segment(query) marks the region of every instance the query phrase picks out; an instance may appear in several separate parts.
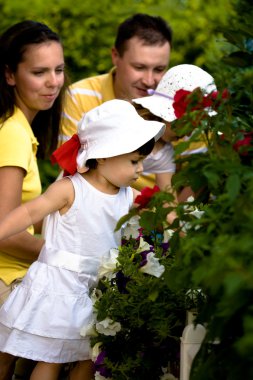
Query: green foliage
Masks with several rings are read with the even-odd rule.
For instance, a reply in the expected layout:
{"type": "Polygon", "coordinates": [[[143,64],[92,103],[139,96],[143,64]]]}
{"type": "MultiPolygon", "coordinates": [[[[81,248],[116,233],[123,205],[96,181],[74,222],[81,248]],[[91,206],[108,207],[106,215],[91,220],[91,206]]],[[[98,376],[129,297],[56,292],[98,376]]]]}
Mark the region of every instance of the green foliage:
{"type": "Polygon", "coordinates": [[[252,358],[253,346],[253,311],[252,306],[253,266],[252,262],[253,248],[252,230],[253,208],[252,142],[250,138],[242,150],[235,150],[234,145],[238,140],[243,139],[246,133],[252,133],[252,86],[253,32],[248,27],[253,21],[252,5],[246,1],[238,2],[238,17],[231,22],[231,28],[224,35],[231,46],[230,51],[220,65],[226,76],[227,67],[231,97],[228,103],[223,106],[215,117],[202,127],[206,135],[211,134],[211,139],[207,139],[208,149],[207,153],[183,159],[184,166],[179,176],[174,178],[175,186],[180,185],[184,176],[193,187],[200,193],[195,202],[198,207],[205,198],[204,215],[197,221],[197,227],[190,227],[186,236],[175,249],[178,257],[175,280],[179,288],[187,282],[193,288],[201,288],[207,298],[206,304],[199,308],[197,321],[207,326],[207,334],[201,349],[196,358],[190,378],[196,380],[222,379],[237,380],[243,377],[249,379],[253,377],[253,362],[252,358]]]}
{"type": "MultiPolygon", "coordinates": [[[[175,292],[170,289],[168,278],[174,258],[168,255],[160,243],[156,242],[139,249],[139,240],[129,238],[119,249],[116,266],[113,271],[114,276],[102,277],[95,291],[102,291],[102,296],[95,302],[95,311],[97,312],[96,323],[109,319],[120,324],[120,330],[114,335],[108,335],[101,331],[92,340],[92,345],[99,344],[101,353],[106,355],[103,364],[110,379],[120,380],[133,378],[138,380],[147,379],[151,372],[154,379],[160,378],[163,373],[162,368],[167,368],[169,363],[170,370],[178,376],[179,363],[180,337],[185,324],[186,294],[185,288],[175,292]],[[158,277],[141,271],[143,257],[141,253],[145,254],[147,249],[154,250],[157,260],[159,259],[159,265],[165,266],[163,275],[158,277]]],[[[99,368],[96,361],[96,368],[99,368]]]]}
{"type": "Polygon", "coordinates": [[[10,1],[0,0],[1,21],[0,26],[0,32],[19,20],[30,18],[45,22],[59,33],[62,38],[65,48],[65,56],[70,76],[72,81],[107,71],[111,68],[110,50],[114,43],[115,36],[119,23],[134,13],[141,12],[164,17],[174,29],[174,37],[173,50],[171,58],[171,66],[181,63],[194,63],[201,66],[205,65],[209,55],[218,54],[216,41],[220,34],[215,32],[217,25],[222,26],[226,25],[233,11],[229,0],[220,0],[218,8],[216,1],[210,0],[208,4],[198,0],[187,1],[177,0],[170,1],[166,0],[117,0],[113,1],[105,0],[94,2],[90,0],[75,0],[74,6],[70,0],[57,0],[53,2],[46,0],[26,0],[22,1],[14,0],[10,1]]]}
{"type": "Polygon", "coordinates": [[[55,181],[60,172],[60,170],[58,166],[56,165],[52,165],[50,160],[45,160],[47,159],[41,160],[43,159],[38,159],[38,164],[41,182],[42,186],[42,190],[45,191],[51,183],[55,181]]]}

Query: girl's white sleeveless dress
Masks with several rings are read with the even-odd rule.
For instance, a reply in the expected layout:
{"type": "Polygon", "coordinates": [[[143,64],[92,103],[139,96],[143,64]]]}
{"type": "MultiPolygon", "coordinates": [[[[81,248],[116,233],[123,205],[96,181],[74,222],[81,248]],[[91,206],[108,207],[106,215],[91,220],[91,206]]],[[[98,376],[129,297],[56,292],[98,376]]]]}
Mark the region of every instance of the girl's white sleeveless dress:
{"type": "Polygon", "coordinates": [[[113,232],[119,218],[128,212],[133,203],[133,192],[131,188],[121,188],[117,195],[110,195],[100,192],[92,186],[77,173],[73,177],[69,177],[73,184],[75,192],[75,200],[68,212],[62,216],[57,212],[49,216],[46,225],[45,236],[46,242],[41,251],[38,260],[31,265],[21,284],[15,288],[0,310],[0,351],[37,361],[64,363],[90,359],[90,347],[89,338],[80,336],[80,329],[92,321],[92,305],[89,295],[89,290],[97,284],[97,273],[102,257],[106,257],[110,249],[120,246],[121,232],[113,232]]]}

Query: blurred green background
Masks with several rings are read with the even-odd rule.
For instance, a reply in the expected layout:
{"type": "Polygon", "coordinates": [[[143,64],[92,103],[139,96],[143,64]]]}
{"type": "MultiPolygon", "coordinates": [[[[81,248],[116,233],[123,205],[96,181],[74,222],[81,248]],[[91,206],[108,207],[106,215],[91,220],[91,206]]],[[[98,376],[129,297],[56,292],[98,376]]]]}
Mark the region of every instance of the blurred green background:
{"type": "MultiPolygon", "coordinates": [[[[67,68],[71,82],[89,76],[107,72],[111,67],[111,60],[110,51],[113,44],[118,25],[126,18],[135,13],[139,12],[162,16],[171,26],[173,30],[173,45],[170,66],[185,63],[195,64],[209,71],[215,78],[217,83],[222,80],[222,76],[216,65],[227,46],[220,31],[228,26],[233,13],[233,1],[225,0],[206,0],[104,0],[57,0],[53,2],[48,0],[0,0],[0,33],[11,25],[24,19],[34,19],[46,23],[53,29],[60,34],[64,45],[67,68]]],[[[58,170],[52,167],[48,161],[39,162],[43,189],[57,176],[58,170]]]]}

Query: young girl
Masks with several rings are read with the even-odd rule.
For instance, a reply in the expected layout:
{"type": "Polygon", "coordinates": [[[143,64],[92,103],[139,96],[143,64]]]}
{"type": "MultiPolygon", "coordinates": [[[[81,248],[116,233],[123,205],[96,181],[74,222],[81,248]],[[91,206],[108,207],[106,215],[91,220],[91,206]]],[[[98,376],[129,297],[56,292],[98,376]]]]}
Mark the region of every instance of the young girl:
{"type": "Polygon", "coordinates": [[[121,237],[120,231],[114,232],[117,220],[129,211],[138,192],[130,187],[142,172],[142,161],[152,150],[155,143],[163,133],[165,126],[158,121],[147,121],[140,117],[132,105],[124,100],[111,100],[88,112],[80,122],[78,134],[59,148],[53,155],[55,161],[59,162],[64,169],[73,174],[53,183],[43,195],[19,207],[3,218],[0,224],[0,241],[23,230],[49,215],[45,230],[45,243],[36,262],[32,264],[21,284],[15,288],[0,310],[0,350],[16,356],[26,357],[39,362],[32,373],[31,380],[56,380],[62,363],[79,361],[71,373],[71,379],[86,380],[92,378],[92,367],[89,352],[89,338],[80,337],[80,328],[92,321],[92,306],[88,291],[96,284],[98,270],[102,257],[106,257],[110,249],[119,245],[121,237]]]}
{"type": "MultiPolygon", "coordinates": [[[[65,91],[64,58],[62,44],[58,35],[47,26],[36,21],[26,20],[9,27],[0,37],[0,161],[0,219],[12,210],[21,204],[37,197],[41,192],[41,185],[37,163],[37,157],[43,158],[48,157],[56,149],[60,127],[60,121],[63,95],[65,91]]],[[[0,242],[0,306],[16,284],[25,274],[31,263],[37,258],[44,241],[40,238],[33,235],[34,227],[30,225],[27,230],[13,236],[0,242]]],[[[7,354],[0,354],[0,380],[11,380],[15,360],[7,354]]]]}
{"type": "MultiPolygon", "coordinates": [[[[159,83],[156,90],[150,90],[151,96],[144,97],[133,100],[140,115],[151,120],[155,118],[166,123],[166,130],[164,134],[156,144],[151,154],[144,160],[143,177],[150,175],[150,173],[155,174],[155,178],[151,178],[149,186],[153,187],[155,183],[163,190],[171,188],[171,179],[176,169],[174,161],[174,151],[173,146],[178,139],[170,124],[177,119],[173,109],[174,96],[178,90],[185,90],[192,91],[199,87],[206,93],[210,93],[217,90],[212,76],[198,66],[187,64],[183,64],[172,67],[168,70],[162,78],[159,83]]],[[[191,144],[190,149],[182,154],[192,154],[202,152],[206,149],[204,142],[191,144]]],[[[179,196],[178,200],[186,200],[191,193],[186,188],[179,196]]],[[[138,181],[134,186],[139,189],[138,181]]]]}

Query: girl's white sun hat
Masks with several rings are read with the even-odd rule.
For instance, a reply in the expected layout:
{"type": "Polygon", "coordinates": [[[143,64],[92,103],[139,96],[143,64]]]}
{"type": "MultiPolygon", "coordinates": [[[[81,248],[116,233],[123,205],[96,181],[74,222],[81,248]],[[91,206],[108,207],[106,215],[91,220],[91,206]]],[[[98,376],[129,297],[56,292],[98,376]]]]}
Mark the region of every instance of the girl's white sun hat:
{"type": "Polygon", "coordinates": [[[107,158],[133,152],[153,138],[157,141],[164,133],[166,127],[162,122],[145,120],[138,114],[133,105],[129,102],[124,100],[115,99],[106,102],[86,113],[78,124],[78,135],[81,145],[77,157],[77,166],[85,169],[85,165],[88,159],[107,158]]]}
{"type": "Polygon", "coordinates": [[[160,117],[167,122],[171,122],[177,119],[175,115],[173,105],[175,93],[181,89],[191,91],[199,87],[207,94],[217,90],[213,77],[208,73],[199,67],[191,64],[182,64],[173,67],[166,72],[160,81],[156,89],[157,90],[148,90],[151,96],[141,97],[143,98],[133,99],[134,102],[149,110],[153,114],[160,117]]]}

